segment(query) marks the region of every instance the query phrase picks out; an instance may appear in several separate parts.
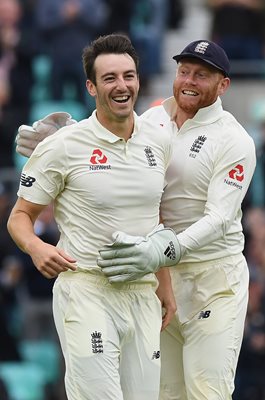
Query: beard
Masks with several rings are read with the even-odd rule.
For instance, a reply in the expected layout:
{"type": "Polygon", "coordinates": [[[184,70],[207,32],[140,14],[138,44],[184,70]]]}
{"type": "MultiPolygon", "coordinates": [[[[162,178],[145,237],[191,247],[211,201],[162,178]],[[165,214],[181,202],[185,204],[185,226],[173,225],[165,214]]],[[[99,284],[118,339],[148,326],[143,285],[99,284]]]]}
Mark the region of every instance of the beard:
{"type": "Polygon", "coordinates": [[[178,107],[178,110],[181,110],[186,113],[190,115],[194,116],[197,112],[202,106],[201,106],[200,102],[192,101],[191,102],[189,98],[185,99],[182,99],[184,98],[180,96],[179,95],[176,99],[178,107]]]}

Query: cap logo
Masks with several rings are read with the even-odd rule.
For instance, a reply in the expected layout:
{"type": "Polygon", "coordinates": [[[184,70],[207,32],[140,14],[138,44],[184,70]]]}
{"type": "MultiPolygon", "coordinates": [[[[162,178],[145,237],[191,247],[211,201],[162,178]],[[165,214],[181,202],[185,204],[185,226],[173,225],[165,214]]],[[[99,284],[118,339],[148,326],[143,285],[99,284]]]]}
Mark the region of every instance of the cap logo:
{"type": "Polygon", "coordinates": [[[209,43],[207,42],[201,42],[195,47],[194,51],[198,53],[205,54],[206,51],[209,45],[209,43]]]}

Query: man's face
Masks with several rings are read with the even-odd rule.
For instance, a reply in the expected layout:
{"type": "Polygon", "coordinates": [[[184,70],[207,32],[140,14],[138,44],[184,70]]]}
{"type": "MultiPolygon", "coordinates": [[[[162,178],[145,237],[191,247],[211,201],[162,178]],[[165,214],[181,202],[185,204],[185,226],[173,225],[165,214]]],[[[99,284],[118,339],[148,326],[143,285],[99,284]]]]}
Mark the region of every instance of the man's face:
{"type": "Polygon", "coordinates": [[[206,107],[214,103],[219,95],[223,94],[228,86],[230,81],[229,78],[225,78],[217,69],[197,60],[187,58],[182,60],[179,64],[173,86],[173,90],[174,96],[178,105],[178,109],[181,109],[192,117],[201,108],[206,107]]]}
{"type": "Polygon", "coordinates": [[[102,54],[96,58],[94,67],[96,74],[96,86],[91,81],[87,81],[87,88],[90,94],[95,97],[96,101],[97,115],[99,120],[104,121],[105,123],[113,121],[121,122],[132,116],[135,103],[137,99],[139,88],[139,81],[134,61],[128,54],[102,54]]]}

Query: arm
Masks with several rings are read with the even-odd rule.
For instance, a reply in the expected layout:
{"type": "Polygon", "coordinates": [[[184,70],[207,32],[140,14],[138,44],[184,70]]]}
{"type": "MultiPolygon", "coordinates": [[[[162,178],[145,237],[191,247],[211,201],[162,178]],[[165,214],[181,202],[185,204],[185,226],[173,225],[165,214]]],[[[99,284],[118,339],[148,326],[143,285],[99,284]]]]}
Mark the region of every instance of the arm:
{"type": "Polygon", "coordinates": [[[175,232],[171,228],[166,228],[161,224],[145,237],[128,235],[124,232],[118,231],[113,234],[114,242],[110,245],[106,246],[99,251],[99,256],[97,260],[98,267],[101,267],[103,272],[108,278],[111,283],[135,280],[149,273],[154,273],[158,271],[160,267],[174,266],[178,263],[182,255],[183,250],[180,245],[175,232]]]}
{"type": "Polygon", "coordinates": [[[159,285],[156,293],[161,302],[163,310],[162,323],[161,330],[165,329],[175,314],[177,308],[175,299],[173,291],[171,284],[171,279],[170,274],[168,268],[162,268],[155,274],[159,282],[159,285]]]}
{"type": "MultiPolygon", "coordinates": [[[[256,165],[256,159],[254,143],[252,139],[233,135],[230,140],[225,139],[225,143],[221,143],[221,150],[214,161],[214,167],[212,175],[208,185],[207,196],[206,202],[204,208],[204,214],[195,222],[177,235],[179,241],[182,247],[187,251],[191,252],[196,251],[216,241],[225,236],[235,221],[239,219],[239,214],[241,214],[241,205],[249,187],[256,165]]],[[[161,209],[163,206],[163,200],[162,198],[161,209]]]]}
{"type": "Polygon", "coordinates": [[[248,188],[255,168],[255,148],[252,139],[245,135],[237,134],[237,129],[233,135],[225,136],[226,143],[221,143],[219,153],[215,156],[214,167],[208,186],[204,215],[182,232],[177,234],[170,228],[159,229],[149,235],[141,241],[130,246],[123,247],[122,233],[118,233],[121,240],[115,242],[111,249],[100,251],[100,256],[98,264],[111,281],[120,281],[131,280],[151,272],[157,272],[160,267],[176,265],[186,251],[196,251],[218,239],[224,237],[235,220],[240,224],[239,219],[241,212],[241,204],[248,188]]]}
{"type": "Polygon", "coordinates": [[[45,206],[32,203],[19,197],[10,215],[7,226],[10,235],[19,248],[24,252],[30,255],[35,266],[46,278],[54,278],[61,272],[69,270],[67,269],[75,270],[76,268],[74,264],[75,260],[56,247],[42,241],[34,232],[34,224],[37,218],[45,206]]]}

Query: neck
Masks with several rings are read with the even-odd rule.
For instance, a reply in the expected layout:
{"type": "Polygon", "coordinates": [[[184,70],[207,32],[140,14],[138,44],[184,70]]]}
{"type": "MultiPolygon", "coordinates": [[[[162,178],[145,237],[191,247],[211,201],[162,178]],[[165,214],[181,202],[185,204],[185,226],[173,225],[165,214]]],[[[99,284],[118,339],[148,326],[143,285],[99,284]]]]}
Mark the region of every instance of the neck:
{"type": "Polygon", "coordinates": [[[134,118],[133,114],[127,118],[115,119],[104,118],[104,117],[97,114],[97,118],[101,125],[103,126],[109,131],[115,135],[125,140],[126,141],[130,138],[133,132],[134,126],[134,118]]]}
{"type": "Polygon", "coordinates": [[[185,122],[189,119],[191,119],[197,114],[192,112],[188,113],[184,111],[179,108],[177,108],[176,114],[174,116],[174,118],[173,118],[178,128],[180,129],[185,122]]]}

